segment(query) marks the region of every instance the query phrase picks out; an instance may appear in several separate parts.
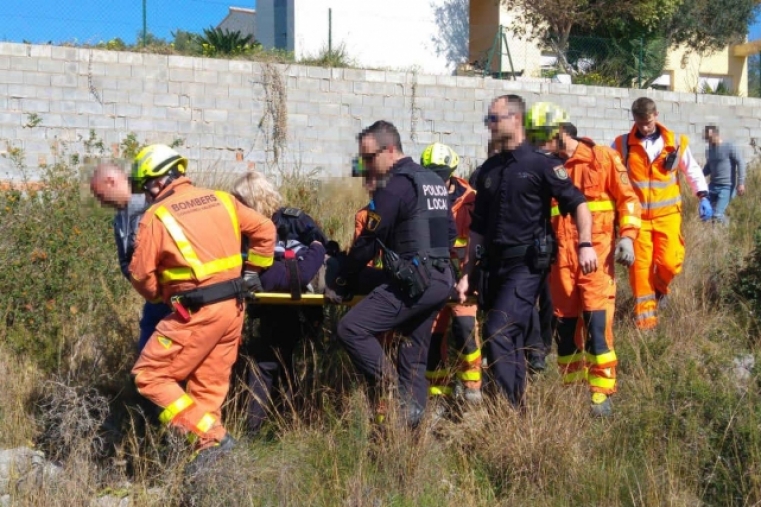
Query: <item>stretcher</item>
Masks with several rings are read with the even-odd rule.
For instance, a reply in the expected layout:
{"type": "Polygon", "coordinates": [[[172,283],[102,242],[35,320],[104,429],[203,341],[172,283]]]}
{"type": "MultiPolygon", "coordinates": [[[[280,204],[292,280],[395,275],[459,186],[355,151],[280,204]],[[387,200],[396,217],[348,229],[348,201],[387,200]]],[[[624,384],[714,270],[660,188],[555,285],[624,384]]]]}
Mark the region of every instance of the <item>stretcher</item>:
{"type": "MultiPolygon", "coordinates": [[[[321,306],[325,304],[330,304],[325,298],[323,294],[302,294],[301,299],[297,300],[293,299],[291,295],[287,293],[255,293],[254,298],[252,302],[256,304],[271,305],[278,305],[321,306]]],[[[353,306],[363,299],[365,295],[358,295],[349,300],[341,304],[348,306],[353,306]]],[[[470,296],[465,304],[476,304],[476,299],[470,296]]],[[[457,301],[450,300],[448,303],[449,307],[459,304],[457,301]]]]}

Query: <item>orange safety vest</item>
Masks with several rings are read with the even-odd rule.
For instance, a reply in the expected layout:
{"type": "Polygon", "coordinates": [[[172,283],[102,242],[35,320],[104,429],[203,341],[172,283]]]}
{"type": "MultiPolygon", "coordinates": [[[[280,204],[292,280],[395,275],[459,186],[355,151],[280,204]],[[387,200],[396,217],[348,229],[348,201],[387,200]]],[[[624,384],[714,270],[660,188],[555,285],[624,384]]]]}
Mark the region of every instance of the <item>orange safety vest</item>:
{"type": "Polygon", "coordinates": [[[454,247],[457,257],[460,261],[464,260],[467,254],[471,220],[471,213],[474,207],[476,191],[464,179],[454,176],[451,177],[456,181],[456,184],[466,189],[464,193],[452,204],[452,211],[455,222],[457,233],[454,247]]]}
{"type": "MultiPolygon", "coordinates": [[[[618,217],[619,235],[636,238],[641,225],[639,201],[628,180],[628,176],[621,165],[617,166],[615,160],[619,156],[609,147],[586,144],[592,140],[582,140],[573,155],[564,164],[575,186],[584,194],[590,211],[593,215],[593,238],[598,233],[605,233],[605,241],[612,241],[614,232],[614,217],[618,217]]],[[[574,240],[578,237],[575,224],[570,217],[561,217],[557,203],[554,199],[551,214],[552,225],[559,241],[574,240]]]]}
{"type": "Polygon", "coordinates": [[[636,126],[626,135],[618,136],[615,141],[615,146],[628,170],[631,183],[641,203],[643,219],[653,219],[659,217],[681,212],[681,198],[677,170],[684,153],[688,146],[688,141],[685,135],[679,136],[679,143],[676,135],[659,123],[656,123],[664,144],[662,151],[655,160],[651,163],[648,155],[636,134],[636,126]]]}

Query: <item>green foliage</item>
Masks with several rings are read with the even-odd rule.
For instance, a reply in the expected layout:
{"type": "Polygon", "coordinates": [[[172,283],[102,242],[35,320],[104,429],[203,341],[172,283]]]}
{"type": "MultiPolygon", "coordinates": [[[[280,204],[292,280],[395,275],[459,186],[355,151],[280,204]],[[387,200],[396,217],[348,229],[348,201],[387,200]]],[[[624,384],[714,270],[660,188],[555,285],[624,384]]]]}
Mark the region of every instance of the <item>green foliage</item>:
{"type": "Polygon", "coordinates": [[[740,96],[737,92],[733,90],[722,81],[717,84],[717,87],[713,88],[705,81],[698,92],[705,94],[717,95],[728,96],[740,96]]]}
{"type": "Polygon", "coordinates": [[[219,28],[211,27],[203,30],[203,34],[199,39],[202,49],[203,56],[213,56],[217,55],[234,56],[248,53],[261,47],[261,44],[254,39],[252,35],[243,36],[240,31],[223,30],[219,28]]]}
{"type": "MultiPolygon", "coordinates": [[[[128,285],[116,276],[118,269],[113,248],[113,234],[110,225],[112,213],[98,206],[84,204],[82,198],[83,189],[80,183],[80,167],[67,164],[63,155],[56,164],[40,167],[42,174],[38,184],[27,183],[24,189],[7,188],[0,191],[0,265],[5,266],[0,272],[0,305],[4,316],[0,332],[12,350],[33,360],[41,369],[69,374],[83,373],[71,370],[84,365],[76,359],[85,338],[96,336],[105,343],[114,338],[114,302],[127,294],[128,285]]],[[[24,171],[22,151],[12,153],[18,170],[24,171]]],[[[91,147],[99,145],[97,141],[89,140],[91,147]]]]}
{"type": "Polygon", "coordinates": [[[746,259],[744,265],[737,273],[734,283],[734,287],[737,294],[744,300],[748,307],[750,312],[757,324],[761,324],[761,227],[755,230],[754,241],[755,246],[753,250],[746,259]]]}
{"type": "Polygon", "coordinates": [[[309,57],[306,57],[299,61],[300,64],[324,67],[333,68],[340,68],[351,67],[353,63],[346,49],[345,44],[340,44],[338,47],[329,49],[327,46],[323,47],[317,55],[309,57]]]}

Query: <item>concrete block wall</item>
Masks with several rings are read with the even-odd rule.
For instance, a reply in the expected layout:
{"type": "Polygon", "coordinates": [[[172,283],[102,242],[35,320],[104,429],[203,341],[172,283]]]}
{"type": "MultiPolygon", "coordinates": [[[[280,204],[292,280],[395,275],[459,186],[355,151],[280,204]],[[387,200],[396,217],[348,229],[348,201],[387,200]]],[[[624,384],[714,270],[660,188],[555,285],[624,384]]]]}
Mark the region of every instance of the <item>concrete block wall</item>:
{"type": "MultiPolygon", "coordinates": [[[[273,115],[267,112],[282,111],[278,124],[286,135],[279,157],[279,168],[316,171],[323,176],[349,175],[351,158],[356,152],[356,132],[378,119],[390,120],[400,128],[405,152],[417,158],[427,143],[438,141],[448,143],[462,155],[464,171],[483,161],[488,134],[482,122],[490,100],[504,93],[520,94],[530,103],[540,100],[554,101],[567,108],[580,133],[605,144],[631,128],[629,108],[635,98],[647,94],[657,102],[661,120],[672,129],[688,134],[697,160],[704,160],[703,126],[713,122],[750,157],[761,136],[761,103],[759,99],[544,83],[352,69],[327,69],[294,65],[266,66],[257,62],[118,52],[54,46],[0,43],[0,156],[10,147],[23,148],[29,168],[55,160],[51,146],[65,142],[69,151],[83,153],[92,129],[103,142],[108,156],[132,132],[140,141],[169,143],[178,138],[185,142],[180,150],[191,159],[191,170],[242,171],[252,166],[274,172],[273,115]],[[279,88],[271,84],[272,67],[284,86],[279,88]],[[34,114],[41,120],[35,127],[29,123],[34,114]],[[281,104],[276,92],[282,92],[286,104],[281,104]]],[[[0,180],[18,177],[7,157],[0,157],[0,180]]]]}

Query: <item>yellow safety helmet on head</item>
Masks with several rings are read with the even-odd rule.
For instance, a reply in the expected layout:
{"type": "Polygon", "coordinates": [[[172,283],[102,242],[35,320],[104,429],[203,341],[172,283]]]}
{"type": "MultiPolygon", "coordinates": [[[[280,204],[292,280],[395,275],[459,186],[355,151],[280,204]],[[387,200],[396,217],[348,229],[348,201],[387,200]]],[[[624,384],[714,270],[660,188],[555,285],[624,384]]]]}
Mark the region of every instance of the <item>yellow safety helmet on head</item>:
{"type": "Polygon", "coordinates": [[[556,104],[549,102],[538,102],[530,108],[525,117],[525,129],[527,138],[532,144],[541,145],[553,139],[559,132],[562,125],[570,122],[570,118],[566,111],[556,104]]]}
{"type": "Polygon", "coordinates": [[[138,153],[133,162],[131,177],[133,192],[142,192],[147,181],[169,174],[173,170],[178,174],[185,174],[186,168],[188,163],[187,159],[168,146],[161,144],[154,144],[144,148],[138,153]]]}
{"type": "Polygon", "coordinates": [[[438,142],[430,145],[425,148],[421,156],[420,165],[435,172],[445,180],[449,179],[459,165],[459,157],[455,151],[447,145],[438,142]]]}

